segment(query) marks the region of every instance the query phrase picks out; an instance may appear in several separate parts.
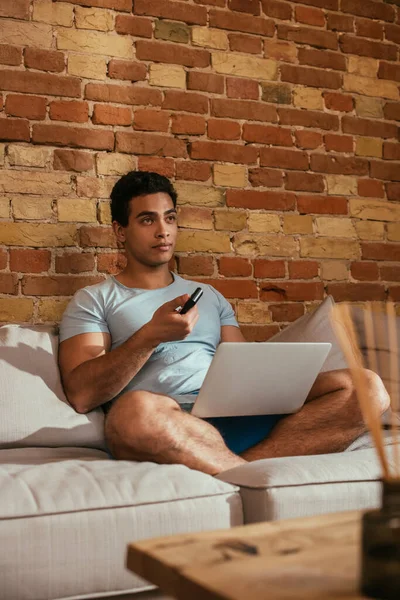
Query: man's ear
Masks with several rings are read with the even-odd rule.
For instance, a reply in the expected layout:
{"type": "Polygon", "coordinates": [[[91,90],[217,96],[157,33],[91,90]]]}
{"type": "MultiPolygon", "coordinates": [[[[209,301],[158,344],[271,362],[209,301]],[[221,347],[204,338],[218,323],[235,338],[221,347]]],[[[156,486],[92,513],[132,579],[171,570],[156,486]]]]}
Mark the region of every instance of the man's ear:
{"type": "Polygon", "coordinates": [[[118,222],[113,220],[112,224],[113,230],[116,237],[118,243],[123,244],[125,243],[126,239],[125,232],[125,228],[118,222]]]}

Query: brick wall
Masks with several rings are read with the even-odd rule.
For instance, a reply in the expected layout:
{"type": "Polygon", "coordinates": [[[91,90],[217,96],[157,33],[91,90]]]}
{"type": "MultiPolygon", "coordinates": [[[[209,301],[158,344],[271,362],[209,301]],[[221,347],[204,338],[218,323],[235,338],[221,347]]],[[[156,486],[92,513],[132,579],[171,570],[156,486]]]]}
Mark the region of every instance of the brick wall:
{"type": "Polygon", "coordinates": [[[108,194],[117,177],[131,169],[154,169],[174,179],[180,195],[180,234],[176,264],[179,273],[212,283],[233,302],[248,339],[264,339],[330,294],[338,300],[364,301],[391,298],[400,303],[400,95],[400,0],[306,0],[289,2],[274,0],[133,0],[111,0],[1,0],[0,7],[0,317],[2,321],[51,322],[59,319],[69,296],[82,286],[96,282],[117,269],[121,261],[111,232],[108,194]]]}

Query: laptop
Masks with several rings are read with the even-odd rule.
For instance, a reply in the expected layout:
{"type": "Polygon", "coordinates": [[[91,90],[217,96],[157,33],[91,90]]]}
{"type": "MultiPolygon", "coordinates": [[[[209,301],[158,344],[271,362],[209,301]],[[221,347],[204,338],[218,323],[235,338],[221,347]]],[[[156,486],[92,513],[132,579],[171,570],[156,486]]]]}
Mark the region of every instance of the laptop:
{"type": "Polygon", "coordinates": [[[288,414],[296,412],[302,407],[313,384],[331,348],[331,343],[282,343],[276,342],[256,343],[224,342],[219,345],[213,359],[191,412],[195,416],[203,418],[214,417],[277,414],[288,414]]]}

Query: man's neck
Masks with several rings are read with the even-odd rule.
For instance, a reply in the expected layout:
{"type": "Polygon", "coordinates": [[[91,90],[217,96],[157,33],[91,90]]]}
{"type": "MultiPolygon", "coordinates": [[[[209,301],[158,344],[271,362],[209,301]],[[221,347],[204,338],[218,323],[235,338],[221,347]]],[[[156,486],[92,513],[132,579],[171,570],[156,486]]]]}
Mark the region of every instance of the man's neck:
{"type": "Polygon", "coordinates": [[[130,267],[128,264],[125,269],[116,276],[117,281],[130,288],[149,289],[156,289],[166,287],[174,282],[174,278],[169,270],[168,263],[160,268],[148,269],[141,269],[136,267],[138,266],[130,267]]]}

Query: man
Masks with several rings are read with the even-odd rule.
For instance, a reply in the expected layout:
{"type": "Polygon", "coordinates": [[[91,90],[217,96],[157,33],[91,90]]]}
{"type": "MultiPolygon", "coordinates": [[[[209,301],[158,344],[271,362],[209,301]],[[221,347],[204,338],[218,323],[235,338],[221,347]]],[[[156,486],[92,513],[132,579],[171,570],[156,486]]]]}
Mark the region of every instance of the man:
{"type": "MultiPolygon", "coordinates": [[[[349,372],[342,370],[319,375],[302,410],[289,416],[244,417],[204,420],[190,415],[190,408],[201,385],[219,342],[245,342],[230,305],[213,287],[202,284],[204,293],[199,303],[182,316],[178,310],[198,285],[170,272],[168,264],[173,254],[177,236],[176,192],[168,179],[155,173],[130,172],[117,182],[111,194],[111,208],[113,227],[117,240],[125,249],[128,264],[118,275],[77,292],[67,308],[61,323],[59,360],[63,383],[68,399],[77,412],[85,413],[103,404],[106,412],[105,433],[108,446],[114,458],[165,463],[181,463],[213,475],[246,462],[261,458],[342,451],[365,430],[349,372]]],[[[378,376],[367,371],[371,400],[382,413],[388,406],[388,396],[378,376]]]]}

